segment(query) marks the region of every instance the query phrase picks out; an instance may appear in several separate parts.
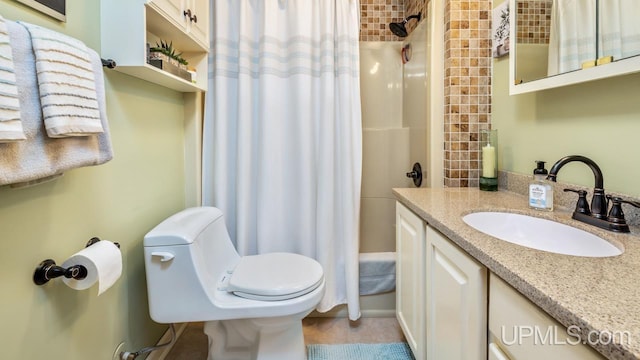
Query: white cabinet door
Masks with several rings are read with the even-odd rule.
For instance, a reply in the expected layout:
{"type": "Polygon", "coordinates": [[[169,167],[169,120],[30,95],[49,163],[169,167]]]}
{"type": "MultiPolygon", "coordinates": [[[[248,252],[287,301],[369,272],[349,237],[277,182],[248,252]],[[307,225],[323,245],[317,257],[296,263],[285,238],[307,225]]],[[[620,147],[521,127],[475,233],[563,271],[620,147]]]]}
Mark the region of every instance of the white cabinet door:
{"type": "Polygon", "coordinates": [[[189,0],[186,9],[191,11],[192,17],[187,26],[188,33],[197,41],[206,47],[209,47],[209,0],[189,0]]]}
{"type": "Polygon", "coordinates": [[[186,29],[187,21],[183,13],[184,6],[187,0],[150,0],[149,3],[153,4],[157,10],[163,14],[167,19],[171,21],[177,26],[182,28],[183,30],[186,29]]]}
{"type": "Polygon", "coordinates": [[[427,343],[427,359],[467,360],[487,359],[487,269],[460,249],[432,227],[427,226],[426,233],[427,246],[426,253],[427,257],[426,264],[427,283],[426,293],[427,325],[426,329],[427,343]]]}
{"type": "Polygon", "coordinates": [[[424,279],[425,267],[424,263],[425,255],[424,251],[425,241],[425,224],[421,219],[401,204],[396,202],[396,315],[407,341],[417,360],[424,360],[425,348],[424,323],[425,319],[424,308],[424,279]]]}
{"type": "Polygon", "coordinates": [[[591,347],[582,343],[581,339],[567,333],[567,329],[493,273],[490,275],[489,318],[489,330],[492,338],[504,352],[509,354],[509,358],[515,360],[557,359],[570,360],[598,360],[604,358],[591,347]]]}
{"type": "Polygon", "coordinates": [[[182,31],[204,47],[209,47],[209,4],[208,0],[152,0],[148,2],[153,5],[155,9],[182,31]]]}
{"type": "Polygon", "coordinates": [[[489,345],[488,352],[489,352],[488,356],[488,360],[511,360],[500,348],[496,343],[492,342],[489,345]]]}

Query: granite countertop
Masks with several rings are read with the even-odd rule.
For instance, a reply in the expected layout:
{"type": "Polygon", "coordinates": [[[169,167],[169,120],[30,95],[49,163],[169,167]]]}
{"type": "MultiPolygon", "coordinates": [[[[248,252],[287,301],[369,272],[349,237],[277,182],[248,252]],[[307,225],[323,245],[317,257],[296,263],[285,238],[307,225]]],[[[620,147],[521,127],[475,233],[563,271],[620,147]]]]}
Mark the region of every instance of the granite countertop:
{"type": "Polygon", "coordinates": [[[608,359],[640,359],[640,280],[640,228],[633,226],[630,234],[619,234],[600,229],[571,219],[571,210],[563,209],[547,212],[529,209],[526,196],[506,191],[490,192],[480,191],[476,188],[454,188],[438,189],[418,188],[392,189],[398,200],[451,240],[550,315],[565,326],[577,325],[582,333],[582,340],[591,332],[615,335],[612,343],[598,342],[591,345],[608,359]],[[563,255],[541,251],[509,243],[479,232],[462,221],[462,215],[477,211],[501,211],[525,214],[548,219],[573,226],[602,237],[624,251],[623,255],[603,258],[592,258],[563,255]],[[616,334],[627,335],[622,341],[616,334]]]}

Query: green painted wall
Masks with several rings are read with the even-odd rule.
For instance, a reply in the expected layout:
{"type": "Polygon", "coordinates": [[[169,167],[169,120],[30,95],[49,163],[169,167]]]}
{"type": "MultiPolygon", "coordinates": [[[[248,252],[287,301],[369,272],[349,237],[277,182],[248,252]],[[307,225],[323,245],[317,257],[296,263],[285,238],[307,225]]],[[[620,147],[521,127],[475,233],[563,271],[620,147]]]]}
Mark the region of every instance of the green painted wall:
{"type": "MultiPolygon", "coordinates": [[[[493,61],[492,127],[499,130],[499,169],[530,175],[535,165],[534,160],[548,161],[547,170],[561,157],[574,154],[587,156],[596,162],[604,172],[604,189],[640,197],[640,73],[601,80],[528,94],[509,96],[508,56],[493,61]]],[[[560,170],[558,181],[593,187],[593,176],[588,167],[579,163],[570,163],[560,170]]]]}
{"type": "MultiPolygon", "coordinates": [[[[144,346],[155,344],[167,327],[151,321],[148,314],[142,243],[143,235],[163,218],[185,207],[183,95],[111,70],[105,70],[108,113],[115,156],[113,160],[101,166],[74,169],[55,181],[19,190],[0,187],[0,283],[3,287],[0,298],[0,312],[3,325],[0,329],[1,358],[6,359],[66,359],[70,360],[103,359],[110,360],[117,345],[122,341],[126,341],[126,350],[134,351],[144,346]],[[114,287],[98,297],[96,287],[83,291],[73,291],[57,279],[43,286],[35,286],[31,279],[37,263],[49,257],[60,263],[83,247],[87,240],[94,236],[120,242],[123,255],[123,275],[114,287]]],[[[99,0],[67,0],[68,14],[67,24],[58,22],[14,1],[0,1],[0,14],[7,19],[33,22],[76,37],[99,52],[100,27],[99,0]]]]}

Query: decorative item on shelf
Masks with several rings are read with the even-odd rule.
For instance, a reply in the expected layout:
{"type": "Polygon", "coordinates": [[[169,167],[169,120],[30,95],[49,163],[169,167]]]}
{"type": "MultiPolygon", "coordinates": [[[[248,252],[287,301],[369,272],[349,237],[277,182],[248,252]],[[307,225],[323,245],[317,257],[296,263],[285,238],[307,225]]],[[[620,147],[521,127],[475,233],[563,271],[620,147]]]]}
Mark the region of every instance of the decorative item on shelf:
{"type": "Polygon", "coordinates": [[[191,82],[195,84],[197,81],[196,82],[197,76],[197,72],[195,68],[193,67],[188,67],[187,70],[191,76],[191,82]]]}
{"type": "Polygon", "coordinates": [[[498,191],[497,166],[497,130],[481,130],[480,137],[482,169],[479,184],[480,190],[489,191],[498,191]]]}
{"type": "Polygon", "coordinates": [[[192,76],[187,69],[188,62],[182,57],[182,53],[177,52],[173,47],[172,42],[167,43],[166,41],[161,40],[159,45],[156,41],[156,46],[148,49],[149,53],[147,62],[151,65],[156,67],[181,78],[192,83],[192,76]]]}

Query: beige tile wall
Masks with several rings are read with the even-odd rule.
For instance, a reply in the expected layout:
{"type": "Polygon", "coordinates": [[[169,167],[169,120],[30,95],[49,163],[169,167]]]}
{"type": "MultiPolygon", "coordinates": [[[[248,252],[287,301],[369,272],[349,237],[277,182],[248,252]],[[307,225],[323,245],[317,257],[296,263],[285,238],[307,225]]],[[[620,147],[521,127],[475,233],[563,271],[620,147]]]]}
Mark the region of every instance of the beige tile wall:
{"type": "MultiPolygon", "coordinates": [[[[393,34],[388,28],[388,24],[392,22],[400,22],[406,17],[421,12],[424,19],[427,0],[361,0],[361,22],[360,41],[398,41],[402,39],[393,34]]],[[[409,33],[414,29],[418,22],[416,20],[412,20],[405,25],[409,33]]]]}
{"type": "MultiPolygon", "coordinates": [[[[421,13],[421,20],[426,18],[427,14],[426,11],[426,7],[428,0],[405,0],[405,17],[416,14],[421,13]]],[[[405,25],[409,33],[418,25],[418,21],[412,20],[405,25]]]]}
{"type": "Polygon", "coordinates": [[[404,18],[404,0],[361,0],[361,22],[360,41],[396,41],[401,39],[394,35],[388,28],[388,23],[402,21],[404,18]]]}
{"type": "Polygon", "coordinates": [[[479,130],[490,128],[491,96],[491,23],[492,0],[471,1],[457,0],[449,0],[445,7],[445,77],[444,92],[445,96],[444,127],[444,185],[448,187],[477,187],[479,180],[480,159],[479,140],[479,130]]]}
{"type": "Polygon", "coordinates": [[[552,0],[531,0],[526,2],[518,2],[517,9],[517,43],[542,44],[549,44],[550,23],[552,4],[552,0]]]}
{"type": "MultiPolygon", "coordinates": [[[[491,22],[492,0],[446,0],[445,17],[445,72],[444,91],[445,95],[444,126],[444,185],[450,187],[478,187],[480,166],[479,133],[481,129],[490,129],[491,98],[491,22]]],[[[401,40],[388,30],[388,23],[402,20],[406,16],[421,12],[424,19],[426,15],[426,0],[361,0],[362,14],[361,41],[394,41],[401,40]]],[[[416,27],[417,21],[412,21],[406,25],[409,31],[416,27]]]]}

